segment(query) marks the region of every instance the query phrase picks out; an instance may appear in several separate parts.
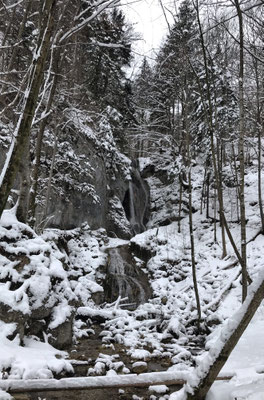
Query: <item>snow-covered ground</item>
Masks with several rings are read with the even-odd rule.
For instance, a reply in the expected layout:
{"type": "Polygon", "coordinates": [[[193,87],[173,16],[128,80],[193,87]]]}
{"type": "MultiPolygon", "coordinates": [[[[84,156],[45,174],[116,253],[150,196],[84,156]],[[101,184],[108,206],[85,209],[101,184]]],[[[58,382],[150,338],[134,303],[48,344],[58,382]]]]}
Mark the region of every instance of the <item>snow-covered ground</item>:
{"type": "Polygon", "coordinates": [[[242,400],[246,399],[251,400],[264,400],[264,349],[263,338],[264,324],[263,305],[260,309],[256,314],[252,321],[242,336],[237,345],[231,354],[227,362],[221,372],[221,376],[235,376],[228,383],[221,381],[214,383],[210,391],[207,396],[207,400],[232,400],[237,399],[242,400]]]}
{"type": "MultiPolygon", "coordinates": [[[[65,322],[74,308],[78,307],[79,315],[91,317],[97,314],[105,319],[101,336],[104,345],[114,348],[116,342],[128,347],[127,351],[134,363],[148,363],[162,359],[167,361],[169,373],[189,375],[191,381],[194,377],[194,371],[215,343],[220,331],[241,304],[241,269],[227,240],[228,255],[222,260],[221,235],[219,224],[215,224],[217,241],[214,241],[214,224],[199,211],[203,172],[198,164],[193,170],[193,205],[197,211],[193,215],[197,276],[202,312],[201,333],[196,329],[197,310],[193,287],[190,248],[188,217],[182,219],[180,233],[177,221],[164,226],[155,226],[155,222],[166,219],[169,211],[164,205],[164,185],[156,179],[148,178],[151,189],[151,195],[156,207],[147,231],[134,237],[130,242],[138,264],[147,273],[152,286],[153,298],[133,311],[120,309],[118,304],[95,305],[95,297],[102,294],[102,281],[107,263],[107,248],[123,245],[128,241],[107,238],[103,230],[91,231],[86,227],[64,233],[67,237],[67,248],[59,247],[60,231],[48,230],[40,237],[27,227],[17,221],[12,211],[5,212],[1,221],[1,245],[5,252],[1,255],[0,274],[3,281],[9,276],[15,287],[1,281],[2,290],[0,294],[1,302],[30,318],[32,311],[41,310],[41,306],[46,303],[48,292],[51,311],[51,318],[42,338],[25,334],[22,343],[14,322],[0,322],[0,365],[3,378],[13,379],[50,378],[64,369],[70,371],[72,367],[65,352],[57,350],[48,343],[50,332],[65,322]],[[139,259],[140,251],[145,251],[149,256],[146,264],[139,259]],[[20,259],[15,256],[25,255],[26,266],[20,270],[20,259]]],[[[262,304],[221,372],[222,376],[234,376],[229,382],[221,381],[215,383],[207,396],[207,400],[264,400],[264,344],[263,340],[264,318],[264,308],[262,304]]],[[[254,165],[248,168],[246,180],[247,239],[255,239],[248,243],[248,269],[254,282],[263,268],[264,235],[258,235],[260,224],[257,200],[257,173],[254,165]]],[[[225,192],[225,205],[228,219],[234,221],[234,190],[227,188],[225,192]]],[[[82,321],[76,320],[74,324],[74,334],[76,341],[83,335],[88,336],[94,334],[82,321]]],[[[176,181],[171,180],[169,186],[169,207],[172,207],[178,195],[176,181]]],[[[230,225],[236,244],[240,247],[240,226],[233,221],[230,225]]],[[[164,388],[156,389],[155,398],[165,399],[169,397],[164,388]]],[[[170,396],[171,400],[184,399],[184,393],[175,393],[170,396]]],[[[213,202],[211,198],[210,213],[214,217],[213,202]]],[[[108,373],[110,378],[117,373],[111,369],[108,373]]],[[[130,374],[129,370],[124,368],[123,373],[130,374]]]]}

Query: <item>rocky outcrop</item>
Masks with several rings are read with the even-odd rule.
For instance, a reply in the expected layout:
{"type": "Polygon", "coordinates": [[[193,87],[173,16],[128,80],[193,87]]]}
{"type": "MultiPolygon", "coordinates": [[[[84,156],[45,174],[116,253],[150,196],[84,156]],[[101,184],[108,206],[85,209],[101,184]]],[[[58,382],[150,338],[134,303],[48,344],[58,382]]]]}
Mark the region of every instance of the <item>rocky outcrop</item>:
{"type": "Polygon", "coordinates": [[[49,333],[56,338],[56,343],[61,349],[72,342],[72,315],[71,311],[78,300],[71,288],[66,271],[64,267],[65,257],[63,253],[58,250],[54,243],[51,245],[40,237],[31,229],[24,224],[18,222],[10,210],[7,217],[3,217],[1,221],[0,234],[0,320],[9,326],[9,333],[7,337],[12,340],[17,334],[22,345],[25,335],[35,335],[42,339],[45,333],[49,333]],[[55,329],[47,329],[53,324],[55,329]],[[59,308],[61,303],[64,307],[59,308]]]}
{"type": "MultiPolygon", "coordinates": [[[[52,184],[48,202],[46,221],[46,227],[65,229],[71,229],[81,226],[82,223],[87,222],[91,229],[106,228],[110,235],[127,239],[131,237],[131,231],[122,204],[129,184],[130,174],[130,160],[119,152],[112,137],[106,139],[104,135],[100,135],[90,129],[78,126],[74,123],[73,128],[76,135],[69,134],[67,130],[61,133],[52,180],[52,184]]],[[[43,177],[41,183],[45,195],[48,170],[48,166],[43,163],[43,177]]],[[[41,223],[43,209],[41,203],[37,210],[37,224],[41,223]]],[[[52,148],[46,147],[47,160],[51,160],[52,148]]],[[[44,198],[42,204],[46,202],[44,198]]]]}
{"type": "Polygon", "coordinates": [[[58,349],[63,350],[61,349],[65,349],[68,347],[72,344],[73,330],[73,315],[70,315],[72,316],[56,327],[56,328],[48,330],[49,338],[49,343],[51,344],[58,349]]]}
{"type": "Polygon", "coordinates": [[[173,222],[181,220],[188,212],[188,202],[186,196],[187,191],[183,189],[181,203],[180,201],[179,168],[176,163],[174,163],[173,159],[165,160],[157,159],[153,158],[149,163],[145,165],[141,172],[142,178],[146,180],[150,189],[149,202],[149,213],[150,217],[147,223],[147,228],[151,228],[155,227],[168,225],[173,222]]]}

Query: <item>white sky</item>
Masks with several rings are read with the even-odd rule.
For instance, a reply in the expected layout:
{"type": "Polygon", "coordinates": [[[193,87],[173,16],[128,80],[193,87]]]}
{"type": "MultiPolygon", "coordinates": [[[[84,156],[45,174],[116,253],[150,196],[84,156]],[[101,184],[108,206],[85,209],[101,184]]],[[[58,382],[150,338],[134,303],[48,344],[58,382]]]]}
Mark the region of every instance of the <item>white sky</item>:
{"type": "MultiPolygon", "coordinates": [[[[135,44],[134,49],[137,54],[136,57],[136,64],[141,63],[144,55],[148,56],[151,60],[157,51],[162,40],[166,35],[168,31],[168,26],[162,9],[159,0],[138,0],[134,1],[125,0],[123,8],[127,19],[133,24],[134,30],[142,35],[142,39],[135,44]]],[[[172,0],[163,0],[163,4],[165,8],[166,16],[170,23],[172,23],[172,16],[168,9],[174,13],[175,7],[172,2],[172,0]]]]}

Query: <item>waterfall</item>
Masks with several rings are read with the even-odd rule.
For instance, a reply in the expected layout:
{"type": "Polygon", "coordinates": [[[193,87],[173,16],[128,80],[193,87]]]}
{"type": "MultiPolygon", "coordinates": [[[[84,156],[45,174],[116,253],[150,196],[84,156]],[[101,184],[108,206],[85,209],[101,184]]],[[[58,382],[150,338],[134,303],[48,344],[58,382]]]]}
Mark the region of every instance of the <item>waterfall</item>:
{"type": "Polygon", "coordinates": [[[135,175],[137,179],[137,180],[140,184],[141,192],[142,195],[143,193],[143,199],[142,197],[143,204],[142,209],[141,209],[139,214],[140,224],[143,231],[146,230],[145,222],[144,219],[146,215],[147,209],[149,202],[149,191],[145,182],[142,178],[140,173],[138,169],[135,169],[135,175]]]}
{"type": "Polygon", "coordinates": [[[139,171],[137,167],[132,167],[131,178],[129,182],[129,187],[124,200],[123,204],[126,214],[131,226],[132,233],[137,234],[143,232],[146,228],[146,219],[148,209],[149,201],[149,192],[148,187],[146,183],[142,178],[139,171]]]}
{"type": "Polygon", "coordinates": [[[132,181],[129,181],[129,205],[130,223],[135,233],[140,233],[136,231],[138,230],[136,219],[135,209],[134,198],[135,200],[134,191],[134,186],[132,181]]]}
{"type": "Polygon", "coordinates": [[[127,303],[126,307],[131,309],[136,307],[140,304],[146,302],[152,293],[147,277],[140,268],[136,265],[135,261],[131,255],[130,249],[128,245],[108,249],[109,260],[108,265],[108,269],[104,288],[106,297],[106,301],[111,302],[115,301],[118,297],[127,298],[127,303]]]}

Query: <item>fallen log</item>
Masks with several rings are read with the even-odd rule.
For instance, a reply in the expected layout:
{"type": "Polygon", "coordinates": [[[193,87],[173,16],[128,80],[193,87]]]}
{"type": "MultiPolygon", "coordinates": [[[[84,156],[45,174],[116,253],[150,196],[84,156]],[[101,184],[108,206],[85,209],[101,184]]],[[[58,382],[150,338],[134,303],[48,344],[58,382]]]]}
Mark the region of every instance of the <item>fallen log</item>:
{"type": "MultiPolygon", "coordinates": [[[[55,379],[43,379],[21,380],[12,380],[8,379],[4,380],[0,380],[0,389],[7,391],[12,394],[26,392],[43,392],[50,391],[73,390],[89,390],[111,388],[146,387],[153,385],[179,386],[181,387],[187,382],[189,373],[185,372],[176,373],[174,372],[154,372],[150,373],[111,376],[83,377],[55,379]]],[[[233,376],[225,376],[223,377],[218,377],[217,380],[230,380],[233,376]]]]}
{"type": "Polygon", "coordinates": [[[154,372],[150,373],[125,375],[89,377],[67,378],[63,378],[58,380],[54,379],[15,380],[0,380],[0,389],[13,393],[47,391],[72,390],[86,390],[112,388],[135,387],[147,387],[153,385],[158,385],[163,384],[168,386],[175,385],[182,386],[187,380],[188,376],[187,372],[176,373],[170,372],[154,372]]]}

